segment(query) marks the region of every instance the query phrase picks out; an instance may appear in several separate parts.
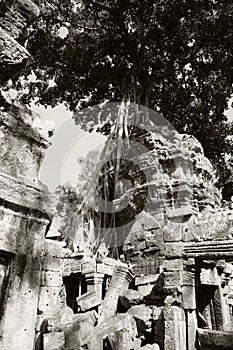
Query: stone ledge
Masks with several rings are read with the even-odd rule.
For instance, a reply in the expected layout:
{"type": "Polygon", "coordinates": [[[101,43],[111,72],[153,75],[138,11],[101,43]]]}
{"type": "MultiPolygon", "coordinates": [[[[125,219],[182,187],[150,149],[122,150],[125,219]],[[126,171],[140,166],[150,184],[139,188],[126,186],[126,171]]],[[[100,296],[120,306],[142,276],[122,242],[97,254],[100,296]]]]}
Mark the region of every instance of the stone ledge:
{"type": "Polygon", "coordinates": [[[48,192],[45,192],[45,187],[41,186],[36,187],[30,184],[26,184],[20,179],[16,179],[4,173],[0,173],[0,202],[2,202],[2,205],[11,209],[17,212],[33,213],[36,216],[48,218],[48,205],[49,197],[51,197],[48,192]]]}
{"type": "Polygon", "coordinates": [[[212,258],[229,257],[227,256],[232,257],[233,245],[233,240],[226,240],[222,241],[213,241],[197,242],[190,244],[186,244],[184,250],[184,256],[191,257],[197,257],[212,258]]]}

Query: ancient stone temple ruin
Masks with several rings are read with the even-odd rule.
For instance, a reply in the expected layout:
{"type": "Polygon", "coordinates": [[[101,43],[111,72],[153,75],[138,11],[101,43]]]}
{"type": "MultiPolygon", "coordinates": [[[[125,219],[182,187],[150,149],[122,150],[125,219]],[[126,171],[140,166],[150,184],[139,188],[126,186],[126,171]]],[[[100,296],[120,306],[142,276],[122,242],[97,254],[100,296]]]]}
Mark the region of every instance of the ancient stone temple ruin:
{"type": "MultiPolygon", "coordinates": [[[[51,231],[54,213],[49,204],[52,196],[38,179],[39,168],[49,143],[49,132],[33,124],[37,116],[20,103],[1,97],[0,116],[1,165],[0,180],[0,296],[1,300],[0,325],[0,350],[77,350],[81,349],[98,350],[218,350],[233,349],[233,213],[231,200],[223,201],[220,192],[216,187],[213,167],[205,156],[199,142],[191,136],[174,134],[171,143],[160,133],[135,131],[134,139],[144,145],[143,152],[137,154],[137,162],[144,170],[145,178],[132,167],[129,179],[135,192],[131,195],[132,187],[121,192],[113,205],[120,206],[127,195],[130,200],[127,210],[119,211],[116,218],[118,231],[125,224],[128,229],[119,246],[119,258],[113,258],[108,249],[101,245],[95,254],[87,248],[74,251],[68,248],[64,241],[57,241],[51,231]],[[184,151],[178,153],[174,151],[181,147],[184,151]]],[[[30,0],[0,1],[1,11],[0,45],[5,54],[0,57],[0,79],[2,83],[19,72],[28,62],[30,55],[18,41],[21,32],[39,13],[39,8],[30,0]]],[[[93,229],[96,216],[88,215],[80,218],[81,231],[93,229]]],[[[122,163],[120,175],[124,177],[128,166],[133,163],[122,163]]]]}

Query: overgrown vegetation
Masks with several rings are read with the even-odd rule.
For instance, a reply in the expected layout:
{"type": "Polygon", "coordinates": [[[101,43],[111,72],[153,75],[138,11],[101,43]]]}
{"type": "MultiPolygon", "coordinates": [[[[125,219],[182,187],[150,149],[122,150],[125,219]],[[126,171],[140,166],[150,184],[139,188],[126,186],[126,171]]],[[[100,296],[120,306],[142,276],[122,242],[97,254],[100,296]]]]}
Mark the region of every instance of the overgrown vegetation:
{"type": "MultiPolygon", "coordinates": [[[[44,8],[27,41],[27,47],[35,59],[23,74],[27,75],[33,70],[37,80],[28,84],[28,92],[21,97],[26,103],[35,98],[42,104],[54,106],[65,102],[69,109],[73,111],[76,122],[84,128],[88,125],[89,129],[98,123],[106,124],[105,116],[77,114],[77,110],[102,103],[107,100],[118,102],[124,99],[149,107],[157,111],[170,121],[179,132],[193,134],[202,144],[206,155],[217,168],[220,186],[228,179],[229,173],[224,160],[225,153],[232,153],[232,142],[229,137],[232,133],[232,125],[228,122],[224,112],[232,92],[233,74],[233,58],[232,45],[233,33],[232,26],[233,4],[222,0],[144,0],[120,0],[106,1],[85,0],[81,1],[67,0],[53,1],[44,3],[44,8]]],[[[22,78],[14,82],[18,90],[22,90],[22,78]]],[[[104,125],[101,131],[107,133],[109,128],[104,125]]]]}

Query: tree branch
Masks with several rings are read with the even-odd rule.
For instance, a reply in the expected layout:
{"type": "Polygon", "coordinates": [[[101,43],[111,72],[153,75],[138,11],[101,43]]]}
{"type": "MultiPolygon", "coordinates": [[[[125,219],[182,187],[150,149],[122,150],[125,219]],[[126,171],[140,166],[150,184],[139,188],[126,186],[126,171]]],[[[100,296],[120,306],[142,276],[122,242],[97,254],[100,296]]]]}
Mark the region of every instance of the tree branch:
{"type": "Polygon", "coordinates": [[[92,0],[92,3],[101,9],[106,11],[110,13],[111,15],[113,12],[113,10],[109,7],[107,5],[103,5],[105,4],[98,2],[100,1],[92,0]]]}

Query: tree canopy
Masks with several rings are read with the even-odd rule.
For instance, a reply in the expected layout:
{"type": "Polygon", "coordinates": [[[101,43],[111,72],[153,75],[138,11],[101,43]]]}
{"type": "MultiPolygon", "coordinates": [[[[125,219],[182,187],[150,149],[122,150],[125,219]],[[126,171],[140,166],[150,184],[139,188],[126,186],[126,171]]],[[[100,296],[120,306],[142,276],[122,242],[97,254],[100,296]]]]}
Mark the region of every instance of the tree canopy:
{"type": "MultiPolygon", "coordinates": [[[[228,123],[224,111],[232,94],[233,72],[233,54],[232,50],[233,29],[232,25],[233,11],[233,3],[222,0],[110,0],[101,1],[93,0],[76,1],[72,0],[49,1],[45,3],[40,17],[35,24],[27,41],[27,48],[35,59],[23,74],[27,75],[33,70],[37,80],[28,84],[28,92],[22,97],[26,103],[36,97],[39,103],[54,106],[59,103],[65,103],[74,113],[77,123],[84,128],[88,125],[94,125],[105,120],[99,120],[96,115],[80,116],[76,113],[78,109],[99,104],[107,100],[117,102],[127,99],[151,108],[157,111],[170,121],[179,132],[193,134],[202,144],[206,154],[218,169],[218,173],[221,177],[220,184],[228,177],[223,154],[231,152],[232,144],[228,136],[232,134],[232,125],[228,123]],[[66,35],[62,36],[62,30],[66,35]]],[[[22,79],[16,82],[17,89],[21,89],[22,79]]]]}

